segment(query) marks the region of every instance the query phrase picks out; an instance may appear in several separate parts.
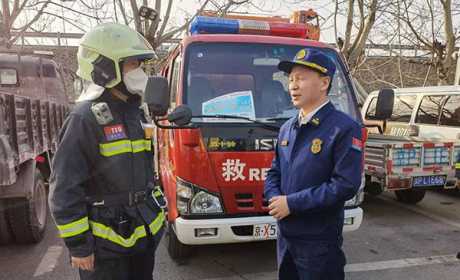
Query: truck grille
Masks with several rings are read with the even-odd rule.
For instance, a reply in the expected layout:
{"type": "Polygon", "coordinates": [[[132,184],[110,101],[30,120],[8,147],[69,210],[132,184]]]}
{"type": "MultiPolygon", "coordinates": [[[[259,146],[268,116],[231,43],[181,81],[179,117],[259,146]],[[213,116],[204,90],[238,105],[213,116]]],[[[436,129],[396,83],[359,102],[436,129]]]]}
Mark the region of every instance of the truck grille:
{"type": "Polygon", "coordinates": [[[234,234],[238,236],[252,236],[253,234],[253,225],[247,225],[243,226],[232,226],[231,228],[234,234]]]}
{"type": "Polygon", "coordinates": [[[254,197],[252,193],[236,193],[235,196],[236,203],[238,208],[253,208],[254,206],[254,197]]]}

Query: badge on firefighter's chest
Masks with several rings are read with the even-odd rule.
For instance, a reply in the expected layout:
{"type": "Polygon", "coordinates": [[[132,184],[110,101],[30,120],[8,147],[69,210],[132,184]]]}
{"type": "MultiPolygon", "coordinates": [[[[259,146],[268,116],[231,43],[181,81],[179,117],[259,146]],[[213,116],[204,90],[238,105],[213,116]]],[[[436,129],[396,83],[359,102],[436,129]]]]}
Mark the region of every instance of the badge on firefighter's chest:
{"type": "Polygon", "coordinates": [[[314,154],[318,154],[321,150],[322,140],[318,138],[314,138],[316,139],[313,139],[311,146],[311,152],[314,154]]]}
{"type": "Polygon", "coordinates": [[[106,126],[104,128],[104,133],[106,137],[107,141],[112,141],[127,138],[123,125],[119,124],[118,125],[106,126]]]}

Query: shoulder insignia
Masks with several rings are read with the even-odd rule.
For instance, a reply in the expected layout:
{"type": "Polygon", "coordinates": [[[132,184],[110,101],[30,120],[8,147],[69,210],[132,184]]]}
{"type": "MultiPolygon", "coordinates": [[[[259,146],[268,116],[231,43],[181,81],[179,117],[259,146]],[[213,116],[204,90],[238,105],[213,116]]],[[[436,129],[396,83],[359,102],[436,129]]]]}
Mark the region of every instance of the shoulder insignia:
{"type": "Polygon", "coordinates": [[[113,121],[113,117],[109,107],[107,103],[103,102],[98,102],[100,103],[93,103],[91,107],[91,110],[95,117],[99,125],[105,125],[113,121]]]}

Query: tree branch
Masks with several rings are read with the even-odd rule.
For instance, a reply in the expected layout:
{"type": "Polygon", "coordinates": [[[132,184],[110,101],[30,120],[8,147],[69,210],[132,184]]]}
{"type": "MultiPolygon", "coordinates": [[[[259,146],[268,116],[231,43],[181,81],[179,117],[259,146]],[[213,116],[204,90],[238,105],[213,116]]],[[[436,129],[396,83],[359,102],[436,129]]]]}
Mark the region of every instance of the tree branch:
{"type": "Polygon", "coordinates": [[[173,0],[169,0],[168,3],[168,4],[164,19],[160,28],[158,31],[156,36],[160,38],[163,34],[165,30],[167,23],[169,20],[171,12],[172,4],[173,4],[173,0]]]}
{"type": "Polygon", "coordinates": [[[15,2],[13,6],[13,11],[11,15],[11,22],[14,22],[19,14],[21,13],[28,1],[29,0],[24,0],[21,4],[21,6],[19,6],[19,0],[15,0],[15,2]]]}
{"type": "MultiPolygon", "coordinates": [[[[354,0],[348,0],[348,11],[346,28],[344,44],[342,48],[342,52],[348,52],[351,40],[351,33],[353,25],[354,9],[354,0]]],[[[346,53],[346,57],[348,57],[348,53],[346,53]]]]}
{"type": "Polygon", "coordinates": [[[405,19],[403,18],[404,21],[408,26],[412,32],[416,37],[418,41],[425,45],[427,47],[431,49],[433,48],[433,45],[431,44],[423,38],[418,33],[415,29],[411,22],[411,20],[409,16],[409,8],[407,5],[406,0],[402,1],[402,3],[404,3],[406,13],[406,17],[405,19]]]}
{"type": "Polygon", "coordinates": [[[123,17],[124,21],[126,25],[129,25],[129,21],[128,21],[125,9],[123,5],[122,0],[118,0],[118,4],[123,17]]]}
{"type": "Polygon", "coordinates": [[[23,27],[22,27],[20,32],[15,36],[11,39],[8,40],[8,46],[11,46],[27,29],[39,19],[44,12],[44,11],[47,7],[50,2],[51,4],[51,0],[47,0],[42,6],[35,16],[32,19],[32,20],[23,27]]]}
{"type": "Polygon", "coordinates": [[[138,32],[142,34],[144,34],[144,32],[142,30],[141,22],[139,14],[139,10],[137,5],[136,0],[130,0],[132,10],[133,14],[134,21],[135,23],[135,27],[138,32]]]}
{"type": "Polygon", "coordinates": [[[359,35],[356,39],[351,50],[349,58],[349,63],[354,66],[361,55],[364,48],[370,32],[375,22],[378,0],[372,0],[372,1],[369,8],[369,13],[362,29],[362,30],[359,35]]]}
{"type": "MultiPolygon", "coordinates": [[[[148,19],[144,19],[144,25],[145,35],[149,34],[147,33],[149,29],[149,21],[148,19]]],[[[147,0],[143,0],[143,6],[148,6],[147,0]]]]}
{"type": "Polygon", "coordinates": [[[183,32],[181,31],[186,30],[189,25],[194,19],[195,17],[201,13],[209,2],[211,0],[205,0],[200,8],[195,14],[195,15],[186,21],[186,23],[179,27],[170,31],[158,38],[156,45],[157,48],[160,45],[165,41],[171,38],[176,34],[179,32],[183,32]]]}

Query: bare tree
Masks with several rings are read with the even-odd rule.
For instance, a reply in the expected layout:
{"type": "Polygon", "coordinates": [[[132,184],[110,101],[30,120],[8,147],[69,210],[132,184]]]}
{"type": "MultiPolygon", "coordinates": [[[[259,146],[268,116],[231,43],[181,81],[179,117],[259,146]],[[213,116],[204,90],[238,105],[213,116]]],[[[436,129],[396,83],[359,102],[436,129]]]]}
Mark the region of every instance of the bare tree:
{"type": "Polygon", "coordinates": [[[107,8],[105,8],[105,1],[101,3],[93,5],[87,4],[84,0],[80,0],[82,7],[78,9],[74,9],[70,6],[66,5],[60,0],[1,0],[0,21],[0,46],[10,48],[26,31],[34,31],[39,32],[44,30],[52,24],[57,18],[84,32],[84,23],[90,19],[97,22],[107,19],[107,8]],[[63,10],[69,11],[71,13],[65,17],[63,10]],[[85,10],[94,11],[95,15],[88,14],[85,10]]]}
{"type": "Polygon", "coordinates": [[[353,71],[357,69],[364,57],[364,50],[372,29],[376,21],[376,16],[379,9],[378,0],[372,0],[368,1],[362,0],[349,0],[342,2],[335,0],[334,23],[337,44],[347,61],[350,67],[353,71]],[[346,21],[344,38],[337,36],[338,32],[337,25],[339,16],[346,16],[346,21]],[[348,6],[345,10],[340,7],[344,3],[348,6]],[[358,15],[354,14],[356,9],[358,10],[358,15]],[[358,20],[358,24],[354,22],[358,20]]]}
{"type": "Polygon", "coordinates": [[[43,14],[48,6],[51,2],[51,0],[45,1],[33,1],[23,0],[22,2],[18,0],[11,1],[7,0],[2,0],[2,9],[0,12],[0,46],[6,46],[8,49],[14,43],[21,34],[30,28],[43,14]],[[16,27],[15,23],[17,22],[18,18],[26,9],[35,10],[35,13],[31,19],[21,26],[16,27]],[[13,36],[11,32],[16,30],[17,34],[13,36]]]}
{"type": "MultiPolygon", "coordinates": [[[[455,70],[455,63],[454,56],[456,43],[460,41],[460,34],[455,34],[456,31],[453,25],[453,15],[454,5],[451,0],[440,0],[435,2],[434,0],[420,1],[410,1],[404,0],[402,3],[403,12],[401,18],[405,25],[405,38],[409,41],[430,53],[431,58],[429,62],[430,66],[435,70],[438,80],[438,85],[449,84],[450,79],[455,70]]],[[[458,9],[459,3],[457,3],[454,9],[458,9]]]]}
{"type": "MultiPolygon", "coordinates": [[[[162,18],[158,17],[153,20],[144,19],[139,16],[139,1],[131,0],[129,2],[130,12],[127,11],[127,3],[123,4],[121,0],[117,0],[117,7],[123,16],[125,24],[130,24],[132,21],[136,30],[144,35],[154,48],[157,48],[169,40],[181,34],[186,30],[197,15],[208,9],[210,10],[217,11],[219,15],[224,15],[228,12],[232,11],[237,8],[255,1],[253,0],[205,0],[199,1],[199,8],[193,13],[188,13],[184,22],[177,26],[176,26],[170,22],[174,12],[172,8],[175,1],[173,0],[168,0],[166,7],[162,5],[162,0],[154,0],[151,8],[154,8],[158,15],[163,15],[162,18]]],[[[141,5],[148,6],[150,1],[143,0],[141,5]]]]}

